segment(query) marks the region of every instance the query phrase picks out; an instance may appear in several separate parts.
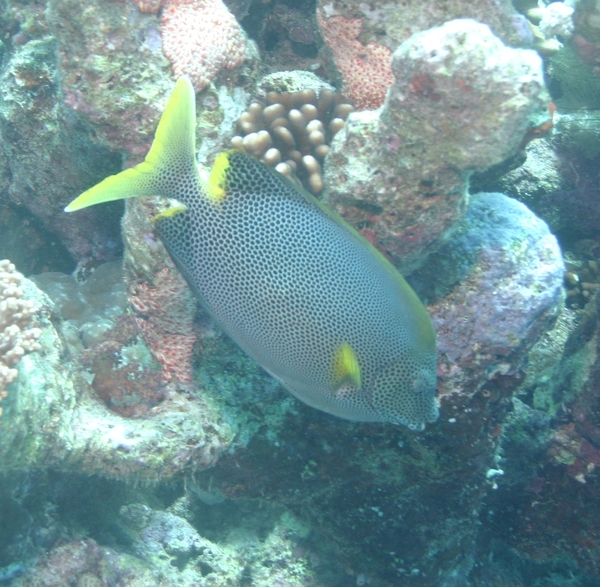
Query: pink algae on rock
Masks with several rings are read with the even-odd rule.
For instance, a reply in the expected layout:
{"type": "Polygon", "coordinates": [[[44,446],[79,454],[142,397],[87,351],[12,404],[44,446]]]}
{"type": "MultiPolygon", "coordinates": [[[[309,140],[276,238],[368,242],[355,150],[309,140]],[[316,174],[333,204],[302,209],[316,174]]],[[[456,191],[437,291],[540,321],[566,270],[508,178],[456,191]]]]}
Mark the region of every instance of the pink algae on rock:
{"type": "Polygon", "coordinates": [[[358,110],[366,110],[377,109],[383,104],[388,89],[394,81],[391,64],[392,53],[387,47],[371,42],[366,45],[362,44],[359,39],[363,24],[361,19],[349,19],[342,16],[324,17],[321,10],[317,10],[317,20],[324,39],[334,55],[335,62],[343,78],[343,93],[352,100],[358,110]]]}
{"type": "Polygon", "coordinates": [[[134,311],[135,322],[144,340],[157,360],[163,368],[163,377],[166,381],[173,378],[182,383],[192,382],[193,378],[191,361],[194,345],[197,339],[193,323],[196,310],[196,303],[184,279],[178,272],[165,267],[157,273],[153,284],[141,283],[130,287],[129,299],[134,311]]]}
{"type": "Polygon", "coordinates": [[[163,367],[162,378],[165,382],[173,380],[180,383],[192,383],[192,369],[191,362],[198,333],[194,324],[197,308],[196,301],[183,277],[177,270],[161,242],[156,237],[152,220],[164,207],[164,203],[158,198],[128,199],[122,225],[125,248],[124,259],[125,281],[127,285],[128,298],[133,310],[133,316],[141,336],[155,358],[163,367]]]}
{"type": "MultiPolygon", "coordinates": [[[[247,45],[245,34],[236,20],[221,0],[165,0],[161,17],[161,29],[164,53],[171,62],[175,76],[188,75],[197,91],[202,91],[223,70],[232,70],[242,65],[246,57],[247,45]]],[[[142,10],[149,4],[155,6],[154,2],[150,3],[140,0],[139,5],[142,10]]]]}

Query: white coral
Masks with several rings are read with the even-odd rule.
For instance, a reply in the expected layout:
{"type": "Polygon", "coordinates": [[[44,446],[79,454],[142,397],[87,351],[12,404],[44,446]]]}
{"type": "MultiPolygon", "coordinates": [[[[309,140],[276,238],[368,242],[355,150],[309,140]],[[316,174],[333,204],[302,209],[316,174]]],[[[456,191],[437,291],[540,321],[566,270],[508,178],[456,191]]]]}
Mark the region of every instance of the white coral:
{"type": "Polygon", "coordinates": [[[40,328],[30,327],[31,318],[36,311],[33,302],[22,299],[23,292],[19,286],[23,276],[15,270],[15,266],[7,260],[0,260],[0,401],[7,396],[6,387],[18,376],[18,371],[14,368],[24,354],[40,349],[37,340],[41,333],[40,328]]]}
{"type": "Polygon", "coordinates": [[[539,26],[540,31],[547,40],[557,35],[566,38],[572,37],[574,26],[572,17],[574,12],[573,8],[562,2],[554,2],[543,8],[542,17],[539,26]]]}

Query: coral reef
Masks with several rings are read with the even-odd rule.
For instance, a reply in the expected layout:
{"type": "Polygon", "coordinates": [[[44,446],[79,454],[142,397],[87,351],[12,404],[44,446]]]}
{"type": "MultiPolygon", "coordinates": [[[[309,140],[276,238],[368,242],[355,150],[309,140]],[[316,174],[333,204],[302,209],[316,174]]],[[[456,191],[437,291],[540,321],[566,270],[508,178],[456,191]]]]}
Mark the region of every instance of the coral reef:
{"type": "MultiPolygon", "coordinates": [[[[26,353],[39,350],[41,348],[37,341],[41,333],[40,329],[30,324],[36,311],[34,303],[28,300],[22,300],[23,292],[19,286],[23,276],[15,271],[15,266],[7,260],[1,260],[0,265],[0,402],[8,396],[7,386],[17,378],[19,372],[15,367],[26,353]]],[[[0,406],[0,416],[2,416],[2,410],[0,406]]]]}
{"type": "Polygon", "coordinates": [[[97,210],[78,220],[66,217],[62,212],[62,208],[72,196],[100,178],[102,174],[118,169],[118,160],[92,142],[80,122],[63,107],[60,97],[60,77],[55,69],[55,41],[48,36],[20,46],[9,56],[1,75],[2,95],[0,101],[0,136],[6,164],[6,184],[0,193],[0,197],[28,210],[39,219],[48,230],[61,239],[75,259],[112,260],[119,254],[121,246],[116,220],[121,206],[109,207],[103,211],[97,210]]]}
{"type": "Polygon", "coordinates": [[[528,129],[548,121],[548,97],[544,88],[540,58],[532,51],[511,49],[503,45],[485,25],[469,20],[455,20],[435,29],[416,34],[395,50],[392,65],[396,80],[380,112],[358,112],[350,115],[343,130],[336,135],[326,161],[324,199],[353,225],[369,235],[402,271],[411,271],[429,253],[437,248],[448,230],[463,214],[467,196],[467,184],[470,173],[494,165],[516,153],[528,129]]]}
{"type": "Polygon", "coordinates": [[[99,587],[104,585],[103,581],[97,576],[101,574],[101,565],[105,556],[102,548],[94,540],[85,539],[66,543],[51,550],[37,568],[35,576],[24,576],[17,579],[15,583],[24,587],[33,587],[40,584],[49,587],[56,587],[75,580],[77,587],[99,587]]]}
{"type": "Polygon", "coordinates": [[[167,381],[174,377],[177,381],[190,383],[193,379],[191,361],[194,345],[197,339],[194,329],[194,319],[196,312],[196,302],[183,278],[176,269],[165,267],[156,274],[154,284],[141,283],[130,287],[129,300],[135,312],[135,320],[144,340],[163,367],[163,376],[167,381]]]}
{"type": "MultiPolygon", "coordinates": [[[[463,224],[429,272],[440,275],[440,290],[427,295],[441,296],[433,319],[440,324],[459,296],[498,281],[498,272],[512,262],[511,279],[524,284],[511,295],[512,314],[489,293],[470,298],[456,313],[456,323],[468,316],[469,329],[440,328],[440,349],[462,348],[460,356],[447,356],[458,365],[440,373],[445,390],[440,423],[421,437],[394,427],[358,425],[331,419],[304,406],[296,405],[294,418],[284,418],[290,411],[279,393],[257,400],[262,378],[243,383],[240,373],[248,372],[248,361],[237,367],[222,362],[234,352],[214,338],[211,359],[210,338],[203,338],[203,362],[198,372],[208,402],[212,389],[239,407],[208,408],[195,393],[189,398],[167,387],[155,407],[125,413],[144,417],[136,421],[111,414],[80,380],[76,390],[66,373],[77,371],[64,362],[65,352],[50,323],[45,323],[41,341],[46,351],[44,364],[27,366],[31,381],[11,392],[11,426],[2,432],[2,462],[6,469],[21,463],[121,477],[166,477],[191,467],[198,470],[217,464],[208,473],[197,473],[197,493],[207,500],[254,498],[285,504],[316,524],[352,560],[348,570],[357,577],[377,575],[392,583],[400,577],[409,585],[438,586],[438,578],[457,572],[464,578],[470,570],[479,511],[491,472],[500,470],[494,457],[511,390],[519,382],[518,369],[538,330],[554,314],[560,299],[562,268],[558,252],[543,225],[521,205],[501,196],[476,196],[463,224]],[[262,402],[280,403],[284,420],[259,414],[258,422],[267,428],[263,434],[249,418],[262,402]],[[454,290],[456,281],[467,284],[446,307],[447,289],[454,290]],[[488,342],[479,348],[470,332],[486,332],[488,342]],[[240,431],[235,450],[223,458],[236,429],[240,431]],[[409,543],[402,539],[399,524],[413,527],[409,543]],[[456,258],[471,260],[451,273],[456,258]],[[487,242],[491,238],[496,257],[488,258],[487,242]],[[432,524],[436,524],[436,541],[427,538],[432,524]],[[529,292],[547,291],[538,301],[529,292]],[[19,445],[22,437],[31,439],[27,446],[19,445]]],[[[200,561],[204,570],[231,555],[197,537],[204,549],[183,552],[166,540],[158,551],[148,535],[138,547],[147,557],[166,548],[176,560],[200,561]],[[208,547],[218,560],[199,558],[208,547]]],[[[104,350],[94,337],[86,353],[100,352],[102,357],[130,352],[116,347],[113,331],[107,331],[105,341],[114,340],[104,350]]],[[[148,529],[161,521],[183,528],[171,515],[148,513],[148,529]]],[[[115,402],[140,401],[133,379],[124,397],[113,396],[115,402]]],[[[105,380],[115,366],[99,368],[96,377],[105,380]]],[[[415,278],[416,288],[431,280],[425,275],[415,278]]],[[[93,565],[75,573],[98,573],[93,565]]],[[[152,272],[152,264],[139,264],[152,272]]]]}
{"type": "Polygon", "coordinates": [[[559,313],[563,302],[562,282],[564,267],[558,243],[545,224],[520,203],[501,194],[478,194],[473,197],[467,213],[445,244],[424,268],[414,273],[410,278],[423,298],[433,300],[430,308],[438,336],[438,372],[440,384],[437,392],[442,394],[461,393],[468,387],[475,388],[495,374],[515,373],[521,368],[523,355],[521,346],[530,347],[552,324],[559,313]]]}
{"type": "Polygon", "coordinates": [[[120,319],[114,327],[104,332],[101,341],[94,343],[82,352],[80,362],[93,376],[92,387],[110,410],[122,416],[133,417],[142,417],[168,397],[168,390],[164,383],[165,378],[149,359],[150,353],[139,339],[138,329],[133,319],[128,316],[120,319]]]}
{"type": "Polygon", "coordinates": [[[146,344],[163,368],[162,377],[165,382],[172,378],[182,383],[191,383],[193,378],[192,369],[193,350],[199,334],[193,323],[197,312],[197,303],[186,282],[174,265],[162,244],[155,234],[152,219],[165,207],[158,197],[144,201],[128,201],[125,215],[122,222],[124,240],[126,245],[124,263],[128,295],[134,314],[134,319],[146,344]]]}
{"type": "Polygon", "coordinates": [[[48,5],[48,23],[58,45],[58,70],[62,79],[61,90],[64,103],[92,131],[95,140],[112,151],[119,151],[138,158],[148,150],[159,115],[165,103],[165,96],[172,82],[169,63],[163,52],[158,18],[154,15],[140,13],[132,2],[117,0],[97,0],[85,4],[85,10],[79,0],[49,0],[48,5]]]}
{"type": "MultiPolygon", "coordinates": [[[[226,2],[261,50],[261,73],[300,68],[327,75],[335,25],[344,25],[355,73],[364,74],[367,61],[394,53],[388,96],[379,112],[351,113],[323,163],[324,198],[405,271],[430,310],[438,331],[440,420],[422,435],[387,425],[346,423],[298,404],[243,354],[199,311],[154,232],[151,218],[166,205],[155,199],[127,202],[123,225],[125,265],[96,263],[119,255],[118,204],[67,217],[61,209],[75,194],[145,154],[173,81],[166,26],[179,30],[172,57],[207,47],[180,33],[203,9],[218,3],[145,0],[47,0],[45,5],[10,1],[1,7],[0,150],[1,245],[35,232],[32,214],[81,262],[75,277],[50,273],[30,281],[22,279],[23,303],[35,304],[41,351],[23,355],[0,416],[0,583],[50,586],[253,585],[413,587],[595,585],[598,580],[600,422],[598,362],[598,124],[593,108],[598,107],[598,8],[593,0],[581,0],[571,21],[562,5],[544,9],[539,34],[523,16],[534,3],[499,0],[455,0],[439,3],[343,0],[311,2],[226,2]],[[525,144],[549,126],[551,118],[537,55],[502,45],[539,47],[557,33],[561,37],[546,62],[557,113],[549,136],[525,144]],[[560,233],[567,259],[568,309],[561,308],[563,265],[556,241],[537,217],[510,197],[482,192],[503,192],[522,201],[560,233]],[[500,164],[474,179],[472,173],[500,164]],[[194,9],[182,28],[182,14],[194,9]]],[[[256,64],[253,46],[219,3],[234,35],[232,61],[219,47],[212,61],[176,66],[197,76],[199,160],[207,165],[228,143],[251,95],[266,103],[268,91],[320,90],[326,83],[305,71],[276,72],[254,86],[256,64]]],[[[333,52],[338,69],[329,80],[359,93],[360,108],[379,106],[388,87],[385,74],[375,83],[378,99],[345,75],[343,58],[333,52]]]]}
{"type": "MultiPolygon", "coordinates": [[[[198,383],[165,382],[165,374],[139,336],[133,317],[122,315],[125,304],[124,278],[120,263],[101,265],[84,284],[79,285],[71,275],[47,274],[35,278],[56,303],[26,279],[22,279],[23,299],[33,301],[38,309],[39,343],[43,352],[24,355],[20,372],[27,374],[10,385],[0,422],[0,459],[2,472],[17,468],[73,470],[119,478],[166,478],[188,470],[200,470],[214,464],[220,455],[233,445],[244,445],[266,421],[276,432],[293,409],[293,403],[276,384],[230,344],[223,346],[223,340],[206,321],[202,326],[203,365],[196,373],[198,383]]],[[[177,353],[178,343],[164,352],[177,353]]]]}
{"type": "MultiPolygon", "coordinates": [[[[49,298],[27,280],[22,280],[23,300],[30,300],[40,309],[38,342],[43,352],[26,355],[21,359],[21,369],[28,377],[19,377],[11,384],[0,421],[0,454],[3,471],[26,467],[54,467],[113,476],[165,477],[189,467],[200,469],[214,464],[220,453],[228,447],[234,434],[230,425],[224,422],[217,410],[198,396],[192,403],[172,387],[166,387],[163,391],[165,398],[144,420],[125,419],[115,414],[100,400],[86,380],[91,376],[74,363],[68,348],[54,326],[53,320],[60,323],[60,318],[49,298]]],[[[135,361],[135,354],[121,351],[124,360],[135,361]]],[[[130,391],[136,382],[130,378],[130,391]]],[[[142,377],[137,385],[146,383],[142,377]]],[[[135,402],[135,392],[130,399],[135,402]]]]}
{"type": "Polygon", "coordinates": [[[191,518],[193,500],[187,497],[172,505],[171,511],[154,511],[142,504],[133,504],[122,507],[120,514],[125,523],[134,534],[133,549],[139,557],[164,573],[173,585],[226,585],[237,584],[245,579],[254,585],[268,587],[279,584],[300,587],[312,585],[323,585],[316,578],[306,561],[294,556],[295,537],[308,531],[301,521],[286,513],[271,512],[263,515],[257,527],[238,528],[218,544],[204,537],[185,519],[181,517],[181,512],[191,518]],[[270,523],[266,535],[259,540],[256,534],[256,528],[264,525],[267,519],[270,523]]]}
{"type": "MultiPolygon", "coordinates": [[[[81,479],[73,475],[69,480],[73,487],[84,491],[79,497],[74,490],[60,487],[60,482],[49,478],[36,480],[55,494],[49,503],[59,510],[68,499],[91,535],[80,537],[66,536],[61,540],[55,540],[43,555],[14,571],[13,587],[32,587],[40,584],[49,587],[59,587],[65,584],[93,587],[110,584],[125,587],[156,586],[208,586],[223,587],[248,583],[261,587],[283,586],[298,587],[340,585],[345,573],[333,560],[329,569],[303,545],[311,530],[303,521],[282,508],[266,504],[261,508],[242,503],[236,507],[204,504],[191,490],[177,491],[179,498],[154,498],[152,506],[135,499],[144,497],[143,493],[121,488],[98,479],[97,483],[104,496],[104,512],[95,504],[100,492],[87,489],[81,479]],[[127,553],[114,544],[104,546],[97,537],[100,532],[118,533],[128,544],[127,553]],[[98,524],[87,521],[95,514],[105,518],[98,524]],[[333,582],[326,580],[336,574],[338,579],[333,582]],[[92,503],[83,503],[87,497],[92,503]],[[214,524],[218,515],[220,523],[214,524]]],[[[321,547],[321,556],[331,555],[321,547]]]]}
{"type": "Polygon", "coordinates": [[[393,52],[402,43],[415,33],[439,26],[446,22],[457,19],[472,19],[488,25],[496,36],[509,46],[523,46],[533,42],[531,28],[525,18],[515,13],[513,3],[508,0],[451,0],[443,3],[429,2],[425,5],[419,0],[405,0],[402,5],[402,10],[398,10],[398,4],[392,0],[381,0],[368,4],[360,0],[317,0],[318,10],[325,18],[359,19],[363,22],[359,40],[366,45],[371,42],[385,45],[393,52]]]}
{"type": "Polygon", "coordinates": [[[594,585],[600,576],[597,535],[600,527],[600,512],[598,508],[600,487],[597,469],[600,462],[600,424],[598,346],[599,338],[598,305],[600,298],[597,294],[581,314],[565,309],[564,316],[544,344],[544,350],[531,356],[536,370],[524,383],[519,396],[523,402],[509,419],[503,443],[508,475],[501,490],[490,498],[491,530],[524,557],[544,565],[560,560],[575,568],[574,579],[583,572],[589,575],[589,582],[581,581],[583,585],[594,585]]]}
{"type": "Polygon", "coordinates": [[[580,110],[556,115],[552,131],[549,135],[527,145],[523,159],[511,162],[514,169],[499,168],[481,175],[472,182],[472,189],[488,191],[499,190],[523,202],[548,223],[554,232],[564,235],[571,241],[575,237],[588,237],[600,230],[600,210],[598,206],[600,195],[597,179],[597,171],[600,160],[600,148],[597,138],[600,127],[600,119],[595,111],[580,110]]]}
{"type": "MultiPolygon", "coordinates": [[[[178,58],[175,74],[186,73],[195,77],[198,91],[214,80],[217,71],[224,68],[226,72],[222,80],[232,88],[236,82],[251,84],[254,75],[252,70],[256,57],[252,44],[247,47],[244,34],[220,0],[171,3],[163,9],[162,23],[156,14],[141,13],[130,0],[97,0],[81,9],[81,0],[50,0],[49,5],[49,23],[58,41],[59,67],[62,77],[65,103],[92,129],[96,139],[110,150],[124,152],[129,158],[138,159],[148,151],[158,119],[172,85],[172,77],[166,52],[184,52],[178,58]],[[244,55],[243,81],[233,76],[228,68],[237,64],[244,55]],[[192,33],[186,35],[185,28],[203,21],[200,39],[192,33]],[[226,20],[233,38],[222,34],[225,30],[210,19],[226,20]],[[225,43],[231,50],[230,56],[221,56],[225,43]],[[213,25],[209,29],[207,18],[213,25]]],[[[203,137],[204,124],[213,131],[223,120],[223,111],[219,121],[214,120],[214,110],[227,110],[227,96],[214,92],[203,97],[208,120],[200,121],[199,138],[203,137]]],[[[243,94],[235,99],[244,101],[243,94]]]]}

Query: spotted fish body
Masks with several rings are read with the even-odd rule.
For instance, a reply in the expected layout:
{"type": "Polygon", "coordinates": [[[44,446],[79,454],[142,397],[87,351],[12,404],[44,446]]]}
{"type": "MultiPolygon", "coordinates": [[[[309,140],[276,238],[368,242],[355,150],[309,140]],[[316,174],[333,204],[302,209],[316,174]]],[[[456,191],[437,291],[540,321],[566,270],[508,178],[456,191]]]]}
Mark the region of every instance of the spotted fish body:
{"type": "Polygon", "coordinates": [[[170,254],[203,305],[238,345],[304,403],[349,420],[396,422],[417,430],[438,417],[434,398],[436,377],[435,334],[426,310],[403,278],[376,249],[327,207],[265,165],[239,151],[228,151],[218,156],[207,186],[200,181],[195,163],[194,126],[194,94],[189,81],[181,77],[162,118],[152,148],[143,164],[111,177],[80,196],[66,209],[70,211],[98,202],[137,195],[160,194],[177,200],[182,206],[156,218],[157,231],[170,254]]]}

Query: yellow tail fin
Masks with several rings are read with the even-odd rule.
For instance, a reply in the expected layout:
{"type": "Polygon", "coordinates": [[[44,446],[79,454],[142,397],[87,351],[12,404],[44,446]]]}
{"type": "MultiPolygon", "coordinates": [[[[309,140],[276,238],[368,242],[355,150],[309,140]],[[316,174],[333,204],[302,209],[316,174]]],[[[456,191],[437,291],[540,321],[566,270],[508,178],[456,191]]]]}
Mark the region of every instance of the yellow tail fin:
{"type": "Polygon", "coordinates": [[[163,195],[177,199],[177,186],[181,184],[181,177],[191,173],[199,181],[195,157],[195,92],[188,77],[179,77],[159,122],[151,148],[143,162],[136,166],[109,177],[80,195],[65,208],[65,212],[72,212],[99,203],[138,196],[155,195],[163,195]]]}

